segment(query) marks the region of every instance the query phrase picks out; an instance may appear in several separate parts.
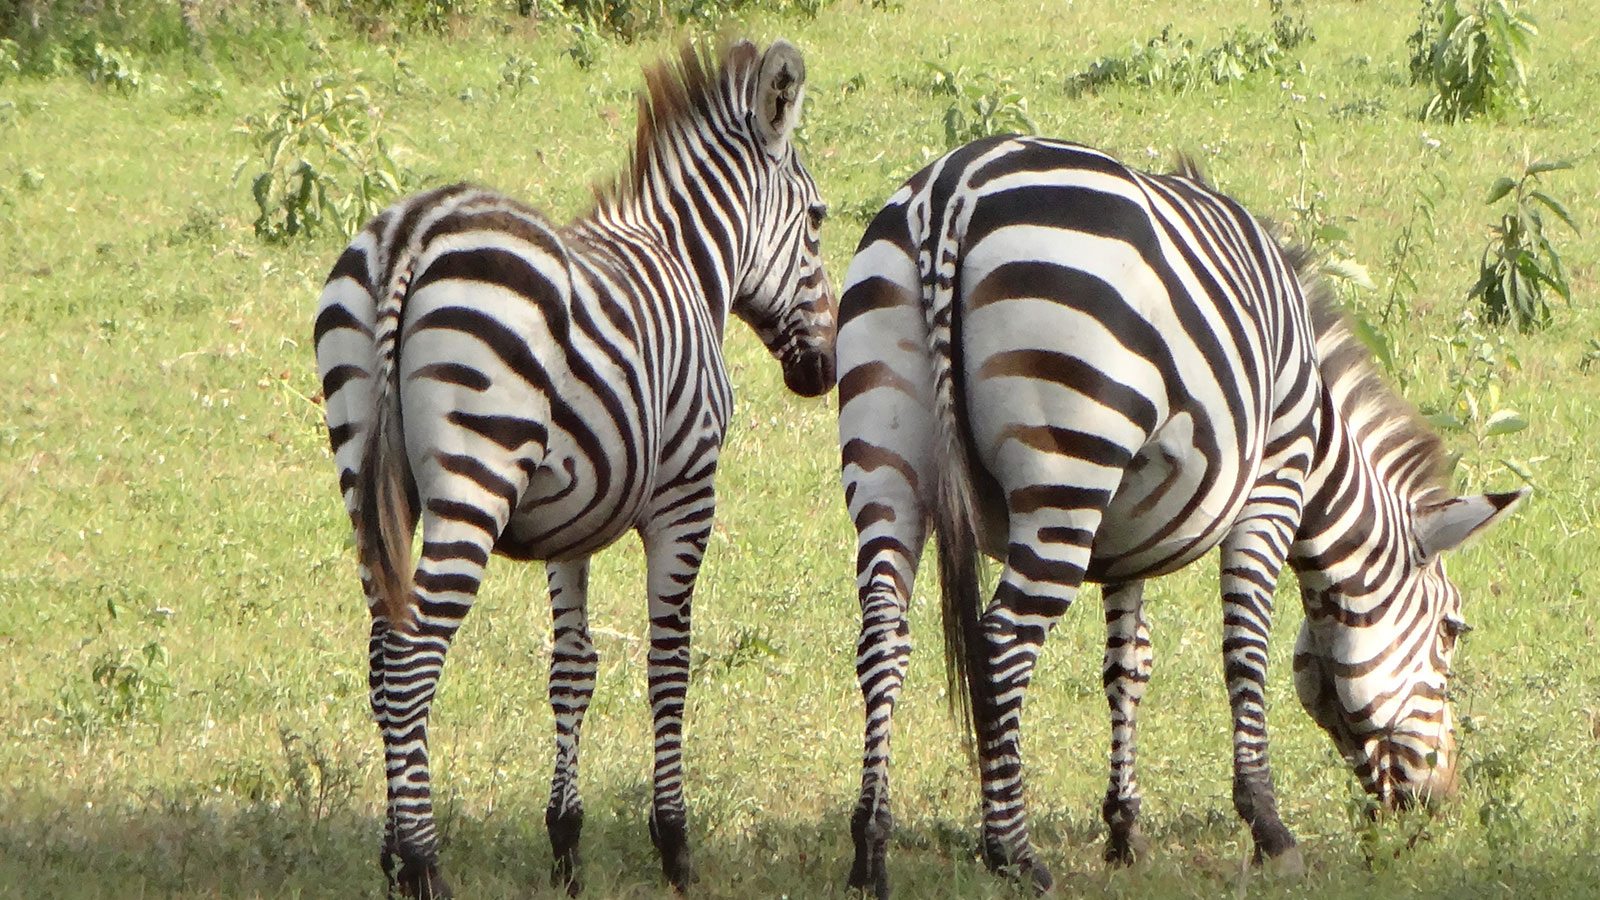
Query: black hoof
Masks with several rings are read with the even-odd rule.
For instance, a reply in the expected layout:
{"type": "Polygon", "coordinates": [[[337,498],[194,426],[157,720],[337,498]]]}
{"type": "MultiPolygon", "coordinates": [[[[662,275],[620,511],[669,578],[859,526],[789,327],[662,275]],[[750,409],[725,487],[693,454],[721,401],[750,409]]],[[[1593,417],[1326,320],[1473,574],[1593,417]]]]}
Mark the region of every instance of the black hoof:
{"type": "Polygon", "coordinates": [[[689,886],[698,882],[699,878],[692,865],[687,839],[686,823],[682,818],[662,820],[652,812],[649,821],[649,830],[652,840],[661,856],[664,874],[669,882],[678,893],[683,894],[689,886]]]}
{"type": "Polygon", "coordinates": [[[856,851],[848,882],[852,889],[870,893],[878,900],[888,900],[890,893],[886,863],[888,841],[893,829],[892,816],[885,803],[875,817],[859,807],[852,818],[851,829],[856,851]]]}
{"type": "Polygon", "coordinates": [[[1288,829],[1280,823],[1259,823],[1251,828],[1255,847],[1253,863],[1259,866],[1266,862],[1296,851],[1296,841],[1288,829]]]}
{"type": "Polygon", "coordinates": [[[1054,884],[1054,879],[1046,866],[1035,861],[1024,864],[1020,869],[1019,874],[1026,880],[1031,880],[1036,895],[1041,896],[1049,893],[1054,884]]]}
{"type": "Polygon", "coordinates": [[[1025,858],[1019,861],[1013,861],[1006,849],[996,842],[986,838],[983,843],[983,858],[990,871],[1002,876],[1013,877],[1031,884],[1036,894],[1042,895],[1050,891],[1054,884],[1054,879],[1046,866],[1032,857],[1031,849],[1025,858]]]}
{"type": "Polygon", "coordinates": [[[559,814],[552,808],[547,808],[546,823],[553,851],[552,884],[558,887],[564,886],[569,897],[577,897],[582,889],[579,878],[580,862],[579,845],[584,816],[582,807],[570,809],[565,814],[559,814]]]}
{"type": "Polygon", "coordinates": [[[406,900],[443,900],[454,896],[452,889],[440,873],[436,864],[423,862],[402,862],[396,869],[395,858],[385,850],[382,863],[389,882],[388,891],[390,897],[406,898],[406,900]]]}
{"type": "Polygon", "coordinates": [[[1124,831],[1113,830],[1108,837],[1104,858],[1107,864],[1114,867],[1130,867],[1143,861],[1148,851],[1148,841],[1136,826],[1124,831]]]}

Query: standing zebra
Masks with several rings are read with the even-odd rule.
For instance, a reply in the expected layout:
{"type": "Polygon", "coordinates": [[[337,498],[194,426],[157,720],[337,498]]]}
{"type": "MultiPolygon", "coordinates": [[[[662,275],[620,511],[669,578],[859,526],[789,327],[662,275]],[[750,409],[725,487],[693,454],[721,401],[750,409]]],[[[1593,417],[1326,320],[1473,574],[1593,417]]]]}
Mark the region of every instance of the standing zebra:
{"type": "Polygon", "coordinates": [[[649,632],[648,695],[654,718],[654,794],[648,828],[674,887],[692,882],[682,782],[681,733],[689,670],[691,596],[713,519],[713,474],[730,413],[731,391],[719,346],[730,311],[750,324],[781,363],[788,388],[809,397],[833,387],[834,303],[818,252],[824,206],[790,139],[801,108],[805,64],[795,47],[779,40],[763,53],[746,41],[713,52],[684,45],[679,63],[647,69],[631,170],[598,196],[590,216],[557,228],[533,210],[490,191],[459,184],[405,199],[371,221],[339,259],[325,285],[315,323],[316,348],[339,484],[356,533],[362,583],[371,613],[370,700],[385,746],[389,806],[381,861],[392,886],[409,896],[448,896],[439,872],[428,766],[427,716],[449,643],[474,600],[489,554],[547,561],[554,629],[549,695],[556,726],[554,774],[546,821],[555,856],[554,877],[574,893],[583,813],[577,778],[578,735],[595,685],[597,658],[585,615],[589,556],[634,529],[647,554],[649,632]],[[413,575],[409,556],[419,518],[423,543],[413,575]]]}
{"type": "Polygon", "coordinates": [[[1086,580],[1103,583],[1108,633],[1104,675],[1113,724],[1111,781],[1103,807],[1111,862],[1130,861],[1140,798],[1133,771],[1134,715],[1150,670],[1150,647],[1140,608],[1143,579],[1173,571],[1222,546],[1223,664],[1233,718],[1235,808],[1251,829],[1257,856],[1299,859],[1294,840],[1279,818],[1267,758],[1264,682],[1273,591],[1285,561],[1296,569],[1307,614],[1293,666],[1299,697],[1374,795],[1393,806],[1451,788],[1455,761],[1446,681],[1460,619],[1460,593],[1446,578],[1439,555],[1506,514],[1523,493],[1455,497],[1445,491],[1442,445],[1380,380],[1331,299],[1302,293],[1313,281],[1238,204],[1209,190],[1192,170],[1162,177],[1136,172],[1091,149],[1053,140],[997,137],[958,148],[913,177],[872,221],[853,261],[841,301],[838,351],[842,485],[859,538],[857,583],[863,616],[856,666],[866,708],[863,778],[852,827],[857,852],[849,881],[887,896],[885,854],[892,823],[887,782],[891,720],[910,652],[906,608],[928,529],[937,533],[950,689],[975,733],[982,788],[984,858],[990,867],[1013,866],[1042,890],[1052,879],[1028,843],[1018,721],[1040,645],[1086,580]],[[979,549],[1004,563],[997,589],[985,608],[979,595],[979,549]]]}

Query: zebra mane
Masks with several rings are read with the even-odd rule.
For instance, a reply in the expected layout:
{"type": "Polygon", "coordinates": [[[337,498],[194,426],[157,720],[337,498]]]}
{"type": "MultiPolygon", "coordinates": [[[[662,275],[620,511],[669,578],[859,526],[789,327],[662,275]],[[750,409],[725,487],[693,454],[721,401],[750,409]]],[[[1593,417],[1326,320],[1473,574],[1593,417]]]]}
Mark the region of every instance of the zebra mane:
{"type": "Polygon", "coordinates": [[[1373,356],[1327,281],[1318,271],[1320,259],[1306,247],[1287,247],[1284,253],[1293,267],[1309,307],[1316,341],[1321,379],[1331,395],[1335,408],[1357,442],[1364,448],[1376,471],[1405,497],[1417,502],[1434,491],[1443,490],[1450,467],[1445,445],[1409,401],[1400,396],[1375,365],[1373,356]]]}
{"type": "Polygon", "coordinates": [[[645,90],[639,97],[635,144],[625,171],[609,184],[596,187],[596,204],[606,205],[639,197],[642,192],[652,156],[664,149],[677,130],[693,126],[696,120],[719,117],[718,107],[739,109],[749,104],[745,98],[732,96],[753,79],[761,58],[756,46],[747,41],[726,41],[714,46],[684,40],[679,47],[676,61],[666,58],[644,68],[645,90]]]}

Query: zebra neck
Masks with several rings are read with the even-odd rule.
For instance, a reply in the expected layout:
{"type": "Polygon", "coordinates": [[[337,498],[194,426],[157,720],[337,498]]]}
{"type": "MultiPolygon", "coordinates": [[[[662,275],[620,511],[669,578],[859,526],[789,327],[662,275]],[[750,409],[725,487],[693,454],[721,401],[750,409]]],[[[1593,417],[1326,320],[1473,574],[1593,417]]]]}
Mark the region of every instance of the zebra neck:
{"type": "Polygon", "coordinates": [[[609,241],[647,245],[651,257],[676,263],[687,278],[693,300],[703,306],[719,339],[723,335],[736,281],[736,267],[747,230],[740,201],[749,192],[728,182],[727,174],[741,168],[725,160],[720,168],[706,157],[712,151],[690,136],[663,147],[657,145],[640,167],[640,181],[630,193],[601,206],[588,224],[590,232],[609,241]]]}
{"type": "Polygon", "coordinates": [[[1306,500],[1291,559],[1307,596],[1324,595],[1342,607],[1359,606],[1363,597],[1382,596],[1385,590],[1392,591],[1411,569],[1411,543],[1405,526],[1414,488],[1384,457],[1374,452],[1369,431],[1365,442],[1341,415],[1333,413],[1332,403],[1324,403],[1320,429],[1324,429],[1306,486],[1306,500]]]}

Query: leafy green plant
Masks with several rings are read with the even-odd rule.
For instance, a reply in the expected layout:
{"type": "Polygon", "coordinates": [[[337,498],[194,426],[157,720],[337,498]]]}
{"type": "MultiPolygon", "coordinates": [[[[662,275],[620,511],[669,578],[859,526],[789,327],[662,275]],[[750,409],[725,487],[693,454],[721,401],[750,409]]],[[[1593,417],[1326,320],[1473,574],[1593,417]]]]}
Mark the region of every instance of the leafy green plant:
{"type": "Polygon", "coordinates": [[[21,74],[21,49],[17,42],[10,39],[0,38],[0,83],[4,83],[9,78],[21,74]]]}
{"type": "Polygon", "coordinates": [[[508,54],[500,69],[501,89],[510,91],[513,97],[520,96],[524,87],[533,87],[539,84],[537,61],[514,53],[508,54]]]}
{"type": "Polygon", "coordinates": [[[1529,102],[1524,54],[1528,51],[1528,40],[1539,33],[1533,18],[1502,0],[1477,0],[1464,7],[1459,0],[1423,0],[1418,29],[1407,40],[1412,49],[1409,67],[1412,84],[1427,83],[1434,91],[1422,108],[1421,118],[1454,121],[1489,112],[1510,105],[1525,109],[1529,102]]]}
{"type": "Polygon", "coordinates": [[[1225,34],[1220,43],[1197,51],[1195,42],[1167,25],[1160,33],[1141,44],[1136,42],[1125,56],[1104,56],[1067,80],[1068,91],[1077,94],[1114,84],[1162,87],[1179,93],[1205,84],[1219,85],[1242,81],[1256,72],[1285,70],[1290,51],[1316,38],[1300,12],[1289,13],[1283,0],[1272,0],[1273,22],[1270,31],[1259,32],[1240,26],[1225,34]]]}
{"type": "Polygon", "coordinates": [[[924,62],[933,74],[930,87],[933,92],[954,98],[948,106],[942,119],[947,145],[954,146],[981,138],[1004,133],[1037,133],[1037,128],[1027,111],[1027,99],[1012,83],[1009,76],[996,76],[985,72],[970,77],[964,67],[948,68],[932,62],[924,62]]]}
{"type": "Polygon", "coordinates": [[[1585,344],[1577,366],[1582,373],[1589,374],[1594,368],[1596,363],[1600,363],[1600,339],[1590,338],[1585,344]]]}
{"type": "Polygon", "coordinates": [[[589,70],[600,60],[605,46],[603,38],[594,28],[584,22],[574,22],[567,27],[572,37],[572,41],[562,54],[568,56],[580,70],[589,70]]]}
{"type": "Polygon", "coordinates": [[[1422,250],[1435,242],[1438,229],[1435,219],[1437,196],[1445,190],[1442,181],[1435,172],[1431,188],[1417,188],[1414,193],[1414,201],[1409,216],[1391,242],[1386,262],[1389,275],[1387,291],[1377,311],[1380,321],[1386,326],[1407,315],[1410,310],[1410,299],[1421,290],[1415,274],[1430,265],[1422,250]]]}
{"type": "MultiPolygon", "coordinates": [[[[396,159],[396,149],[380,109],[374,104],[363,73],[350,75],[326,74],[314,78],[306,88],[286,79],[277,86],[277,107],[265,116],[247,116],[238,129],[249,135],[260,152],[250,184],[258,214],[253,224],[257,235],[269,241],[332,232],[350,236],[395,197],[421,183],[414,173],[396,159]]],[[[235,181],[252,162],[248,158],[236,170],[235,181]]]]}
{"type": "Polygon", "coordinates": [[[125,94],[134,93],[144,86],[145,80],[131,52],[97,42],[91,48],[83,53],[80,63],[91,83],[108,85],[125,94]]]}
{"type": "Polygon", "coordinates": [[[1490,438],[1523,430],[1528,426],[1527,420],[1516,410],[1502,405],[1503,371],[1521,371],[1520,361],[1511,346],[1500,336],[1489,336],[1477,330],[1475,320],[1469,315],[1464,317],[1454,336],[1434,339],[1439,346],[1441,360],[1448,374],[1450,399],[1426,416],[1431,424],[1443,431],[1463,432],[1472,436],[1480,445],[1490,438]]]}
{"type": "Polygon", "coordinates": [[[1478,279],[1469,292],[1469,298],[1481,301],[1486,321],[1492,324],[1510,324],[1524,332],[1543,328],[1551,322],[1550,308],[1545,296],[1546,287],[1570,303],[1570,288],[1563,260],[1546,233],[1544,215],[1548,212],[1577,233],[1577,226],[1565,207],[1540,188],[1542,174],[1572,168],[1567,160],[1529,160],[1518,178],[1503,176],[1493,183],[1485,202],[1490,205],[1509,198],[1509,208],[1504,211],[1498,223],[1490,226],[1490,238],[1481,258],[1478,279]]]}
{"type": "Polygon", "coordinates": [[[767,628],[740,627],[725,651],[696,651],[696,656],[691,665],[691,678],[702,681],[710,681],[746,667],[781,659],[784,654],[775,646],[767,628]]]}
{"type": "Polygon", "coordinates": [[[163,708],[175,693],[167,669],[170,654],[160,640],[151,640],[138,650],[108,650],[98,655],[90,664],[87,683],[72,684],[61,691],[56,702],[57,719],[73,730],[82,733],[131,722],[159,720],[163,708]]]}

